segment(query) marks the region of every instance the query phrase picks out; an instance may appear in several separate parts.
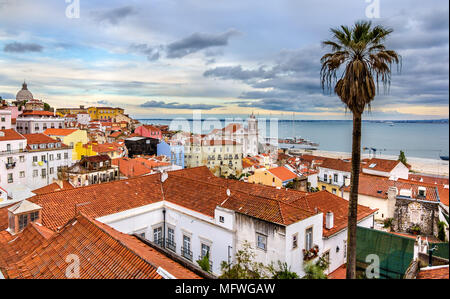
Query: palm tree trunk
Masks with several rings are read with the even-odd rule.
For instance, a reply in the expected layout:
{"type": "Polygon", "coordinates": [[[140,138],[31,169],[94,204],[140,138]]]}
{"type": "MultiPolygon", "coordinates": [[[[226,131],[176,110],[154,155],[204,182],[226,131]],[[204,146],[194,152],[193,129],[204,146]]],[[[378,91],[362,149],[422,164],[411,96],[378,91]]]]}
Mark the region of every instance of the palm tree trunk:
{"type": "Polygon", "coordinates": [[[352,148],[352,163],[351,184],[351,188],[349,201],[348,222],[348,234],[347,241],[348,247],[347,254],[347,258],[346,279],[356,279],[356,239],[357,217],[358,194],[361,151],[361,120],[362,116],[361,114],[353,113],[353,125],[352,148]]]}

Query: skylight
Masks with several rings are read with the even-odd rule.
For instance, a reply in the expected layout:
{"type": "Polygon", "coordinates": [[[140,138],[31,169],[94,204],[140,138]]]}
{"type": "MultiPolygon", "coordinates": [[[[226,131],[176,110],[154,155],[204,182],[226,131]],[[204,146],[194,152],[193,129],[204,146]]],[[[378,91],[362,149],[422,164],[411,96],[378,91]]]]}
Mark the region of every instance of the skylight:
{"type": "Polygon", "coordinates": [[[373,163],[369,165],[369,168],[373,168],[378,164],[375,163],[373,163]]]}

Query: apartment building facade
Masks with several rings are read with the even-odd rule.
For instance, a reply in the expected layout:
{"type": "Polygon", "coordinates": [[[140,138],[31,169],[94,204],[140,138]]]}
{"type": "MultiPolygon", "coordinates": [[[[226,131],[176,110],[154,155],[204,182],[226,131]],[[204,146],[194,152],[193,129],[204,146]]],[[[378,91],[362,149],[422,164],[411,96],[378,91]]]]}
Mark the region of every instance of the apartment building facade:
{"type": "Polygon", "coordinates": [[[60,129],[65,128],[65,119],[58,116],[52,112],[46,111],[25,111],[16,119],[16,129],[19,133],[24,134],[31,134],[42,133],[49,128],[58,128],[60,129]]]}

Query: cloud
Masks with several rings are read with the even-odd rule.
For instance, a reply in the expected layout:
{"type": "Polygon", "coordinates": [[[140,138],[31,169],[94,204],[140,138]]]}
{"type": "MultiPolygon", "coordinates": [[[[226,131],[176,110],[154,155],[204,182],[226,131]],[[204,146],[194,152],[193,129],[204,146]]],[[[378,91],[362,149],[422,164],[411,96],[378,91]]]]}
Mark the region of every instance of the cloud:
{"type": "Polygon", "coordinates": [[[13,43],[9,43],[4,46],[4,52],[20,53],[29,52],[40,52],[44,49],[41,45],[34,43],[29,43],[11,42],[13,43]]]}
{"type": "Polygon", "coordinates": [[[109,106],[114,105],[112,103],[106,100],[99,100],[95,103],[101,105],[107,105],[109,106]]]}
{"type": "Polygon", "coordinates": [[[99,22],[107,22],[113,25],[116,25],[129,16],[133,15],[137,13],[133,7],[131,6],[125,6],[123,7],[117,8],[104,11],[100,12],[99,11],[93,12],[94,19],[98,21],[99,22]]]}
{"type": "Polygon", "coordinates": [[[144,44],[133,44],[129,47],[132,52],[135,52],[146,55],[148,60],[151,61],[155,61],[159,59],[161,55],[161,51],[163,50],[163,46],[155,47],[149,47],[148,45],[144,44]]]}
{"type": "Polygon", "coordinates": [[[217,35],[211,34],[199,33],[195,33],[187,37],[169,44],[166,46],[167,56],[169,58],[180,58],[185,56],[199,51],[205,49],[212,47],[224,46],[228,45],[228,41],[230,37],[237,35],[239,32],[235,30],[231,30],[217,35]]]}
{"type": "Polygon", "coordinates": [[[223,107],[220,105],[198,104],[183,104],[176,102],[172,102],[166,103],[162,101],[158,101],[152,100],[153,101],[148,101],[140,105],[140,107],[145,108],[155,108],[176,109],[195,109],[210,110],[214,108],[223,107]]]}

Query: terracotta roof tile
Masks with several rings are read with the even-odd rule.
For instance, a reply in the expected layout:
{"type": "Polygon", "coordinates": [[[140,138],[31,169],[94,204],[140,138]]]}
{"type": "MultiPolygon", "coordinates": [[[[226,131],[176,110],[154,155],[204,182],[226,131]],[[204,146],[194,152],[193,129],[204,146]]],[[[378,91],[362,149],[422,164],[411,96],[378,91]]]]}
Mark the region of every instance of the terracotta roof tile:
{"type": "Polygon", "coordinates": [[[419,279],[449,279],[449,266],[447,265],[445,266],[437,267],[429,269],[421,269],[418,274],[416,278],[419,279]]]}
{"type": "Polygon", "coordinates": [[[48,128],[50,129],[46,129],[43,133],[46,135],[63,136],[67,136],[79,130],[77,129],[66,129],[52,128],[48,128]]]}
{"type": "Polygon", "coordinates": [[[272,168],[268,170],[271,173],[282,181],[285,182],[283,181],[291,180],[297,177],[297,175],[285,167],[281,166],[281,167],[272,168]]]}
{"type": "MultiPolygon", "coordinates": [[[[166,257],[151,250],[147,250],[142,247],[134,236],[122,234],[83,215],[80,215],[68,222],[60,232],[54,234],[52,238],[43,241],[30,252],[24,254],[18,261],[3,268],[2,271],[6,278],[66,278],[67,256],[72,254],[78,256],[80,260],[80,278],[84,279],[101,278],[118,278],[122,279],[137,278],[161,279],[162,277],[156,272],[162,258],[167,265],[166,257]],[[152,257],[152,261],[147,260],[152,257]]],[[[185,268],[185,278],[192,278],[196,276],[185,268]]],[[[28,238],[29,232],[23,231],[20,235],[28,238]]]]}
{"type": "Polygon", "coordinates": [[[19,133],[12,129],[2,129],[4,130],[0,130],[0,141],[18,140],[22,140],[26,138],[25,137],[19,133]]]}

